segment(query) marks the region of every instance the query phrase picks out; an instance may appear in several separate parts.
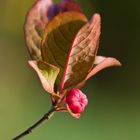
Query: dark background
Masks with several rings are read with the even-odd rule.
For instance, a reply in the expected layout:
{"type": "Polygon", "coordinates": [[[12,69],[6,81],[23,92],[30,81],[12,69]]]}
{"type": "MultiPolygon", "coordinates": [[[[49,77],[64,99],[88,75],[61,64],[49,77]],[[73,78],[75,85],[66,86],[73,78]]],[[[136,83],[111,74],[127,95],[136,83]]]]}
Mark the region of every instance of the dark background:
{"type": "MultiPolygon", "coordinates": [[[[79,3],[89,18],[96,12],[100,13],[102,17],[102,31],[99,55],[112,56],[120,60],[124,66],[120,67],[113,67],[102,71],[87,82],[83,89],[83,90],[87,95],[89,99],[89,104],[85,112],[84,112],[79,120],[74,120],[69,114],[63,113],[57,113],[50,121],[34,131],[34,132],[25,138],[25,140],[42,140],[51,139],[64,140],[62,139],[70,140],[74,139],[81,140],[140,140],[140,66],[139,62],[140,42],[140,7],[139,9],[140,1],[138,0],[128,1],[98,0],[78,0],[79,3]]],[[[27,61],[30,59],[24,42],[23,31],[23,26],[25,15],[30,6],[34,3],[34,0],[28,0],[24,1],[16,0],[13,1],[9,0],[0,1],[0,140],[9,140],[14,136],[18,134],[37,120],[49,109],[50,105],[49,97],[42,88],[37,76],[28,65],[27,61]]]]}

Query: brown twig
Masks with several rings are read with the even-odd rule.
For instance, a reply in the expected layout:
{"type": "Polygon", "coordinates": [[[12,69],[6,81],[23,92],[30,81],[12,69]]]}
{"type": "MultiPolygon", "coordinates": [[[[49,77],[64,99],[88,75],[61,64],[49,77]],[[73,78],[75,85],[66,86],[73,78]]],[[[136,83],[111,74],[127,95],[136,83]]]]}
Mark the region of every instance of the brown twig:
{"type": "Polygon", "coordinates": [[[56,110],[56,108],[52,107],[42,118],[33,125],[19,135],[12,139],[13,140],[19,140],[32,132],[35,128],[39,126],[45,121],[50,119],[56,110]]]}

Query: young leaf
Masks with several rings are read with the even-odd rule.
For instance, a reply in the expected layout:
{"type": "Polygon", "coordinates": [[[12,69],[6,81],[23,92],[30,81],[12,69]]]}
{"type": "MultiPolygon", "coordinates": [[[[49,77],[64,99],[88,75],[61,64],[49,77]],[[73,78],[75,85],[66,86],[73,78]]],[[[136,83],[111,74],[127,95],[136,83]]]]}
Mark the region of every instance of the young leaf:
{"type": "Polygon", "coordinates": [[[42,61],[29,61],[30,66],[36,71],[39,77],[43,87],[46,91],[52,95],[57,95],[55,94],[54,93],[54,84],[59,72],[59,68],[56,67],[52,65],[42,61]]]}
{"type": "Polygon", "coordinates": [[[62,2],[60,4],[62,11],[62,12],[67,11],[75,11],[83,13],[82,12],[82,11],[80,7],[75,1],[76,0],[62,0],[62,2]]]}
{"type": "Polygon", "coordinates": [[[52,19],[57,15],[64,12],[72,11],[76,11],[82,13],[80,6],[73,0],[61,0],[61,2],[59,3],[55,3],[51,6],[50,6],[47,14],[49,19],[51,20],[52,19]]]}
{"type": "Polygon", "coordinates": [[[47,13],[48,9],[52,4],[52,1],[50,0],[37,0],[36,2],[29,11],[26,17],[25,23],[24,27],[25,35],[26,44],[29,50],[30,56],[31,54],[32,59],[39,60],[43,59],[41,57],[41,53],[40,49],[42,33],[48,21],[47,13]]]}
{"type": "Polygon", "coordinates": [[[97,73],[101,70],[107,68],[107,67],[116,66],[121,66],[121,64],[117,59],[110,57],[96,56],[95,59],[94,65],[92,69],[88,74],[84,80],[77,85],[76,86],[77,88],[81,88],[85,83],[86,81],[97,73]]]}
{"type": "Polygon", "coordinates": [[[56,82],[57,88],[60,86],[61,81],[64,74],[64,71],[66,64],[67,57],[70,50],[70,47],[74,38],[76,34],[79,30],[87,21],[86,17],[82,14],[77,12],[65,12],[54,17],[48,24],[45,29],[45,31],[43,35],[42,44],[42,54],[43,60],[47,62],[60,68],[60,72],[57,78],[56,82]]]}
{"type": "Polygon", "coordinates": [[[83,26],[78,33],[75,38],[68,56],[67,64],[65,70],[64,77],[61,88],[70,88],[75,87],[84,80],[89,72],[92,68],[94,63],[97,51],[99,45],[100,27],[100,21],[101,23],[100,15],[96,14],[93,17],[92,21],[83,26]]]}
{"type": "Polygon", "coordinates": [[[101,70],[107,68],[107,67],[116,66],[121,66],[121,64],[117,59],[110,57],[97,56],[95,60],[95,63],[93,64],[95,64],[93,68],[89,73],[86,78],[86,80],[87,80],[101,70]]]}

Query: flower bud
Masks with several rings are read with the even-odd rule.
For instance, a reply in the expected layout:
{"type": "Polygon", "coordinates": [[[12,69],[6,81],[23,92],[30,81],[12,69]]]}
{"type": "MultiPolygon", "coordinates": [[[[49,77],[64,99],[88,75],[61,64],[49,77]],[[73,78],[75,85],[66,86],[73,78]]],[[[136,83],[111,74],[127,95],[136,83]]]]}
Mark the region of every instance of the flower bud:
{"type": "Polygon", "coordinates": [[[77,89],[73,89],[69,91],[67,96],[66,97],[66,102],[68,105],[71,111],[76,114],[79,113],[83,112],[88,103],[88,100],[86,96],[81,90],[77,89]]]}
{"type": "Polygon", "coordinates": [[[59,5],[60,4],[53,4],[53,5],[49,7],[47,15],[49,19],[50,20],[58,14],[60,13],[61,9],[59,5]]]}
{"type": "Polygon", "coordinates": [[[72,0],[62,0],[61,3],[57,4],[53,4],[49,7],[47,15],[49,20],[50,20],[54,17],[60,13],[61,13],[69,11],[73,11],[82,12],[79,5],[72,0]]]}

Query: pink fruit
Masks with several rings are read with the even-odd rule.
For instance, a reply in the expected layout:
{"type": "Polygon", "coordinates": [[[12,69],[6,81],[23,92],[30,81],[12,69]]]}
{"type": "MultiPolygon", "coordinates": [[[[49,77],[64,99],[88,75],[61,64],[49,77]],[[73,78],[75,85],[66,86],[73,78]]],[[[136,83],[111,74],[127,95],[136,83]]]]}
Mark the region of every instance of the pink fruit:
{"type": "Polygon", "coordinates": [[[88,101],[87,97],[81,90],[77,89],[73,89],[69,91],[67,97],[66,98],[66,102],[73,113],[75,113],[75,114],[83,112],[88,103],[88,101]]]}

